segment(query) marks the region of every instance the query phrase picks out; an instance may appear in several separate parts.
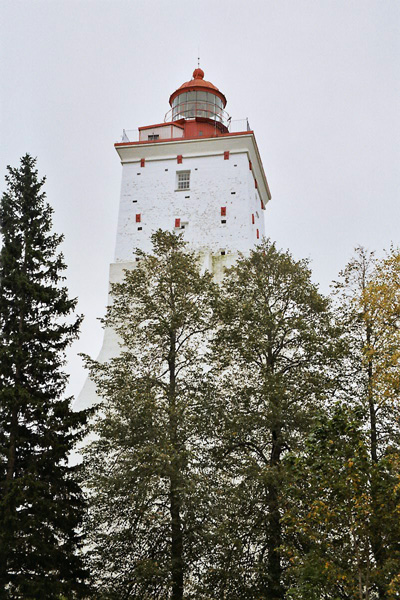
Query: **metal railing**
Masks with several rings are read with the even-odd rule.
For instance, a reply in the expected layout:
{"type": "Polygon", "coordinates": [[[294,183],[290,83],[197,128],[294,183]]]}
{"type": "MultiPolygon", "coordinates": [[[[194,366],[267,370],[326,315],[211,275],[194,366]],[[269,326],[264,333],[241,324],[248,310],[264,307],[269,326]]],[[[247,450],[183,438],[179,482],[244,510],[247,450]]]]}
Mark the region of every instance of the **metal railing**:
{"type": "Polygon", "coordinates": [[[197,117],[210,119],[221,123],[227,127],[230,119],[229,114],[216,104],[205,101],[185,101],[174,106],[166,113],[164,121],[166,122],[177,121],[181,119],[193,119],[197,117]]]}
{"type": "Polygon", "coordinates": [[[120,140],[117,141],[120,142],[135,142],[139,141],[139,130],[137,129],[131,130],[127,130],[123,129],[122,135],[120,140]]]}
{"type": "Polygon", "coordinates": [[[244,119],[234,120],[230,120],[228,127],[229,134],[230,133],[240,132],[247,131],[251,131],[251,128],[247,117],[244,119]]]}
{"type": "MultiPolygon", "coordinates": [[[[251,131],[251,127],[247,118],[236,120],[232,120],[229,116],[226,126],[229,133],[241,132],[246,131],[251,131]]],[[[124,128],[121,138],[118,142],[135,142],[139,141],[139,129],[129,130],[125,130],[124,128]]],[[[162,142],[162,139],[158,140],[162,142]]]]}

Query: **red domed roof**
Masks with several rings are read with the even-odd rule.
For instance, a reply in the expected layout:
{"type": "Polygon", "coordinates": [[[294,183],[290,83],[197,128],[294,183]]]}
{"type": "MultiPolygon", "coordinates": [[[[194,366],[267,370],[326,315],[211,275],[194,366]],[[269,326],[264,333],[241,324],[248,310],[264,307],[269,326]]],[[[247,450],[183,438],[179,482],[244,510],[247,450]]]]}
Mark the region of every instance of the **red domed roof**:
{"type": "Polygon", "coordinates": [[[193,79],[181,85],[176,91],[171,94],[169,101],[171,106],[175,97],[181,93],[188,91],[209,91],[221,98],[224,103],[224,108],[227,102],[225,97],[219,90],[219,89],[210,82],[204,80],[204,72],[201,68],[196,68],[193,73],[193,79]]]}

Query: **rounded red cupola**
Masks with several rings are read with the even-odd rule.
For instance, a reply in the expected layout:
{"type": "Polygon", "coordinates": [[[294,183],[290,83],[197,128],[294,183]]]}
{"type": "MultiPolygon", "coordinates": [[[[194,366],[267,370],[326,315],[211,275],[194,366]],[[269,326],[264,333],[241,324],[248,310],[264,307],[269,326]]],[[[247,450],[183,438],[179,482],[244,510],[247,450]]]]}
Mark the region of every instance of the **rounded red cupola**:
{"type": "Polygon", "coordinates": [[[166,116],[166,121],[181,122],[189,120],[194,120],[198,122],[207,122],[218,128],[222,132],[228,131],[227,126],[229,123],[229,116],[224,109],[227,103],[225,96],[215,85],[208,81],[204,80],[204,71],[200,68],[196,68],[193,73],[193,78],[189,81],[184,83],[170,95],[169,102],[171,109],[166,116]]]}

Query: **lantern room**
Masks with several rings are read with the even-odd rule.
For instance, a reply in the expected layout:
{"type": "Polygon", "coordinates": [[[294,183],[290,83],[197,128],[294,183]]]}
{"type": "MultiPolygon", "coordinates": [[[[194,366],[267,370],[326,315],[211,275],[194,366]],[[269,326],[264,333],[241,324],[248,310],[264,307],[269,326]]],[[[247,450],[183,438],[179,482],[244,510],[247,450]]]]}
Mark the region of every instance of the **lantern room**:
{"type": "Polygon", "coordinates": [[[177,122],[186,123],[185,129],[194,134],[202,131],[201,126],[198,127],[194,124],[205,124],[212,127],[206,127],[206,136],[214,130],[214,136],[217,132],[224,133],[228,132],[229,116],[224,110],[227,102],[225,97],[216,86],[204,79],[204,71],[198,67],[193,73],[193,78],[179,87],[170,97],[169,101],[171,109],[166,115],[165,122],[177,122]],[[192,125],[187,121],[193,121],[192,125]]]}
{"type": "MultiPolygon", "coordinates": [[[[201,138],[211,138],[232,133],[234,127],[236,132],[251,131],[247,119],[233,122],[225,109],[227,102],[225,95],[212,83],[204,79],[204,71],[199,68],[195,68],[192,79],[184,83],[172,93],[169,99],[170,109],[166,114],[163,123],[139,127],[139,142],[158,142],[180,138],[186,139],[201,138]]],[[[122,142],[126,143],[133,140],[129,131],[124,131],[122,142]]]]}

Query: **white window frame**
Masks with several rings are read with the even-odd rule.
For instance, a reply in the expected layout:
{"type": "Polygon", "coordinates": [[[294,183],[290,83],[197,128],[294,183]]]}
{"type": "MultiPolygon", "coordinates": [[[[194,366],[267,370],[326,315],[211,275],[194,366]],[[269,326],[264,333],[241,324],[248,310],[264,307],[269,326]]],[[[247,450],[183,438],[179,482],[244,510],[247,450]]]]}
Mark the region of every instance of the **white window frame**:
{"type": "Polygon", "coordinates": [[[177,171],[176,186],[176,191],[186,191],[190,189],[190,170],[183,170],[181,171],[177,171]]]}

